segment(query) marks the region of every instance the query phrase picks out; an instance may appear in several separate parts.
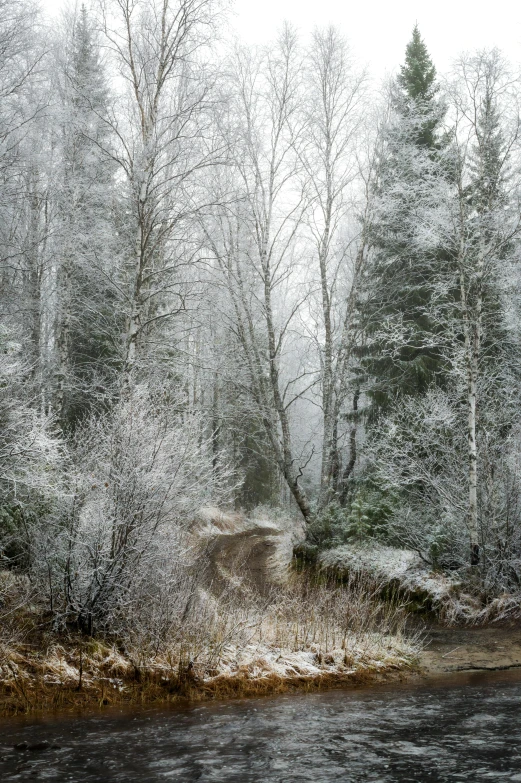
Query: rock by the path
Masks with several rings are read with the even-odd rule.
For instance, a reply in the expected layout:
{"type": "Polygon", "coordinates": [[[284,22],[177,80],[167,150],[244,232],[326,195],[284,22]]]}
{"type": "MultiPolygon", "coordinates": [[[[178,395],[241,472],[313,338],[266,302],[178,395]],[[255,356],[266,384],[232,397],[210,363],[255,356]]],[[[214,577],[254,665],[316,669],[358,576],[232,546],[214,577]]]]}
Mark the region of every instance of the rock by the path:
{"type": "Polygon", "coordinates": [[[429,628],[426,633],[426,645],[420,656],[420,662],[423,670],[432,675],[455,672],[507,670],[521,668],[521,628],[514,624],[508,627],[493,626],[474,628],[429,628]]]}

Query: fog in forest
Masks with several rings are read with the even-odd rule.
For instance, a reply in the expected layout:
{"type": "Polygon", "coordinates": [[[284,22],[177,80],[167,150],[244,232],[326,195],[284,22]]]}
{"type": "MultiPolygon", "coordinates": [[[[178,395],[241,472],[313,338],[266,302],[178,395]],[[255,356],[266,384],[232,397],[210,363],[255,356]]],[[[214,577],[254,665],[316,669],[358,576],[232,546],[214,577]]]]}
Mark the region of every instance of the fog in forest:
{"type": "MultiPolygon", "coordinates": [[[[57,7],[23,0],[0,0],[0,679],[17,705],[55,699],[53,683],[87,689],[110,677],[119,694],[131,679],[180,692],[203,686],[222,696],[223,678],[348,676],[367,665],[407,667],[416,660],[421,639],[404,630],[414,606],[452,624],[518,617],[521,580],[521,82],[515,54],[516,20],[499,47],[470,48],[456,26],[441,52],[442,23],[433,21],[433,50],[427,27],[409,21],[381,56],[375,62],[346,24],[315,26],[307,5],[298,24],[276,20],[252,42],[254,19],[216,0],[113,0],[57,7]],[[29,687],[20,689],[29,647],[34,660],[29,687]]],[[[469,22],[469,40],[482,41],[484,28],[469,22]]]]}

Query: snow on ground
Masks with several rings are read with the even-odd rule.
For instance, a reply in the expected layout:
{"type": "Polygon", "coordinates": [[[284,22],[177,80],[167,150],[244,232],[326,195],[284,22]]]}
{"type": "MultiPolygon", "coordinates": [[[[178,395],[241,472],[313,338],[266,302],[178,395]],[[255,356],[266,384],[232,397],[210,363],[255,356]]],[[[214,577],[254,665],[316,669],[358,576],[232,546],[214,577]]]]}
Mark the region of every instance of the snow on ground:
{"type": "Polygon", "coordinates": [[[410,550],[398,549],[372,542],[355,545],[345,545],[323,552],[320,558],[321,567],[342,571],[362,572],[382,583],[382,587],[397,581],[401,589],[411,593],[427,593],[434,603],[439,603],[448,599],[460,585],[460,581],[454,577],[432,571],[427,564],[423,562],[417,553],[410,550]]]}
{"type": "Polygon", "coordinates": [[[386,649],[382,644],[381,639],[366,640],[366,645],[361,645],[356,649],[335,648],[325,653],[316,645],[311,645],[306,649],[292,650],[264,645],[247,645],[241,648],[231,645],[227,646],[223,651],[214,676],[203,676],[206,681],[218,676],[246,676],[257,679],[276,675],[286,679],[297,676],[312,677],[328,674],[352,674],[363,669],[379,670],[410,665],[416,651],[412,649],[411,645],[397,644],[394,638],[386,649]]]}

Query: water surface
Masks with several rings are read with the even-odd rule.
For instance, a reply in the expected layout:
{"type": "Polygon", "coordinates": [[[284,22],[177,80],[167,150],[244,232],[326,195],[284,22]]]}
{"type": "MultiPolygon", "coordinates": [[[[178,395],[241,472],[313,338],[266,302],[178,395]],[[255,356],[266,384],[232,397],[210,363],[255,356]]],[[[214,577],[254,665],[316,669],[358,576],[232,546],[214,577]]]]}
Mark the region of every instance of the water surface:
{"type": "Polygon", "coordinates": [[[472,675],[421,686],[403,686],[294,695],[195,706],[191,708],[91,715],[80,717],[70,716],[29,722],[18,719],[0,723],[0,781],[46,781],[153,783],[164,781],[239,783],[341,783],[412,781],[521,781],[521,672],[472,675]]]}

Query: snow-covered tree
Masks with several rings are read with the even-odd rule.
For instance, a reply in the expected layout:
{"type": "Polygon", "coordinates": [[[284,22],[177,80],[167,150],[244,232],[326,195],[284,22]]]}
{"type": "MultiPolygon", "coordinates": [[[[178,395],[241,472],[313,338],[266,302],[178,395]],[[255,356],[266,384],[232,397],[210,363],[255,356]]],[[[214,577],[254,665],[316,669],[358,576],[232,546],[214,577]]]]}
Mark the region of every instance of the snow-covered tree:
{"type": "Polygon", "coordinates": [[[210,212],[204,227],[208,249],[213,256],[228,297],[229,321],[239,348],[243,370],[237,380],[248,395],[257,420],[262,424],[272,457],[305,519],[312,517],[310,501],[301,481],[303,466],[310,459],[295,442],[292,420],[295,405],[316,378],[315,368],[311,369],[303,356],[295,371],[288,362],[297,315],[307,295],[298,279],[299,262],[297,240],[307,203],[306,190],[299,176],[303,169],[296,147],[303,142],[296,135],[299,118],[301,56],[294,32],[286,26],[274,47],[264,52],[249,52],[242,48],[235,49],[232,67],[232,93],[229,116],[223,130],[229,140],[232,171],[214,182],[213,201],[220,206],[210,212]]]}
{"type": "Polygon", "coordinates": [[[58,140],[60,155],[55,176],[55,196],[56,224],[53,235],[53,248],[56,260],[55,367],[54,407],[63,426],[72,425],[87,412],[94,401],[104,405],[113,396],[114,376],[120,354],[119,343],[122,328],[121,270],[119,264],[115,216],[116,212],[112,129],[109,124],[110,97],[97,34],[86,9],[83,5],[78,13],[67,20],[67,27],[58,40],[56,57],[59,77],[58,140]]]}
{"type": "Polygon", "coordinates": [[[516,327],[507,328],[505,305],[509,298],[514,305],[512,282],[518,262],[518,244],[521,228],[519,183],[511,177],[512,168],[518,164],[520,135],[518,111],[519,87],[512,78],[497,51],[479,53],[460,62],[458,84],[453,93],[456,119],[454,165],[455,194],[450,204],[448,246],[453,257],[459,292],[457,329],[462,340],[461,371],[466,387],[468,452],[468,508],[467,517],[471,546],[471,563],[479,563],[479,479],[478,470],[480,441],[493,433],[505,435],[515,419],[517,406],[512,396],[517,383],[519,333],[517,325],[519,316],[516,307],[516,327]]]}
{"type": "Polygon", "coordinates": [[[33,575],[44,587],[49,606],[60,622],[73,621],[90,634],[95,628],[108,627],[113,613],[121,613],[136,599],[135,590],[145,582],[159,580],[158,566],[168,560],[179,563],[190,556],[185,538],[196,513],[203,504],[219,504],[227,501],[230,485],[225,468],[218,472],[213,470],[211,440],[203,439],[199,414],[187,415],[183,394],[174,395],[169,387],[148,388],[139,386],[132,389],[111,412],[92,417],[77,428],[63,472],[63,493],[43,525],[35,526],[32,542],[33,575]]]}
{"type": "Polygon", "coordinates": [[[363,176],[370,177],[365,163],[366,172],[361,172],[361,135],[368,130],[362,123],[369,104],[366,99],[365,74],[356,69],[345,42],[334,28],[314,32],[311,48],[306,59],[305,102],[302,133],[304,140],[301,155],[309,201],[306,217],[316,261],[316,270],[310,273],[312,291],[310,315],[316,321],[310,330],[318,355],[323,425],[319,506],[325,507],[337,493],[341,494],[347,459],[342,466],[342,427],[341,414],[345,406],[348,389],[348,373],[358,330],[358,317],[354,306],[366,259],[366,239],[363,213],[367,208],[363,176]]]}
{"type": "Polygon", "coordinates": [[[124,181],[124,198],[126,202],[119,228],[122,235],[126,324],[123,349],[123,368],[126,386],[130,383],[137,363],[157,367],[162,351],[172,351],[173,333],[166,337],[163,330],[170,328],[174,317],[184,312],[195,275],[193,269],[200,248],[194,222],[204,196],[199,180],[200,174],[215,164],[221,145],[211,129],[216,98],[213,94],[214,76],[202,53],[208,49],[219,10],[213,0],[174,0],[130,3],[116,0],[103,6],[103,32],[115,66],[126,86],[114,111],[111,124],[118,141],[114,156],[124,181]]]}
{"type": "Polygon", "coordinates": [[[382,130],[383,137],[376,190],[376,202],[370,230],[370,239],[373,250],[367,272],[361,310],[365,333],[362,366],[367,378],[366,386],[371,400],[372,415],[376,416],[398,395],[424,393],[431,382],[443,382],[444,362],[440,353],[437,324],[430,311],[436,283],[446,262],[441,248],[433,246],[429,215],[443,199],[446,187],[442,151],[442,122],[445,109],[439,97],[434,66],[416,26],[406,52],[406,61],[395,81],[390,84],[389,117],[382,130]]]}

